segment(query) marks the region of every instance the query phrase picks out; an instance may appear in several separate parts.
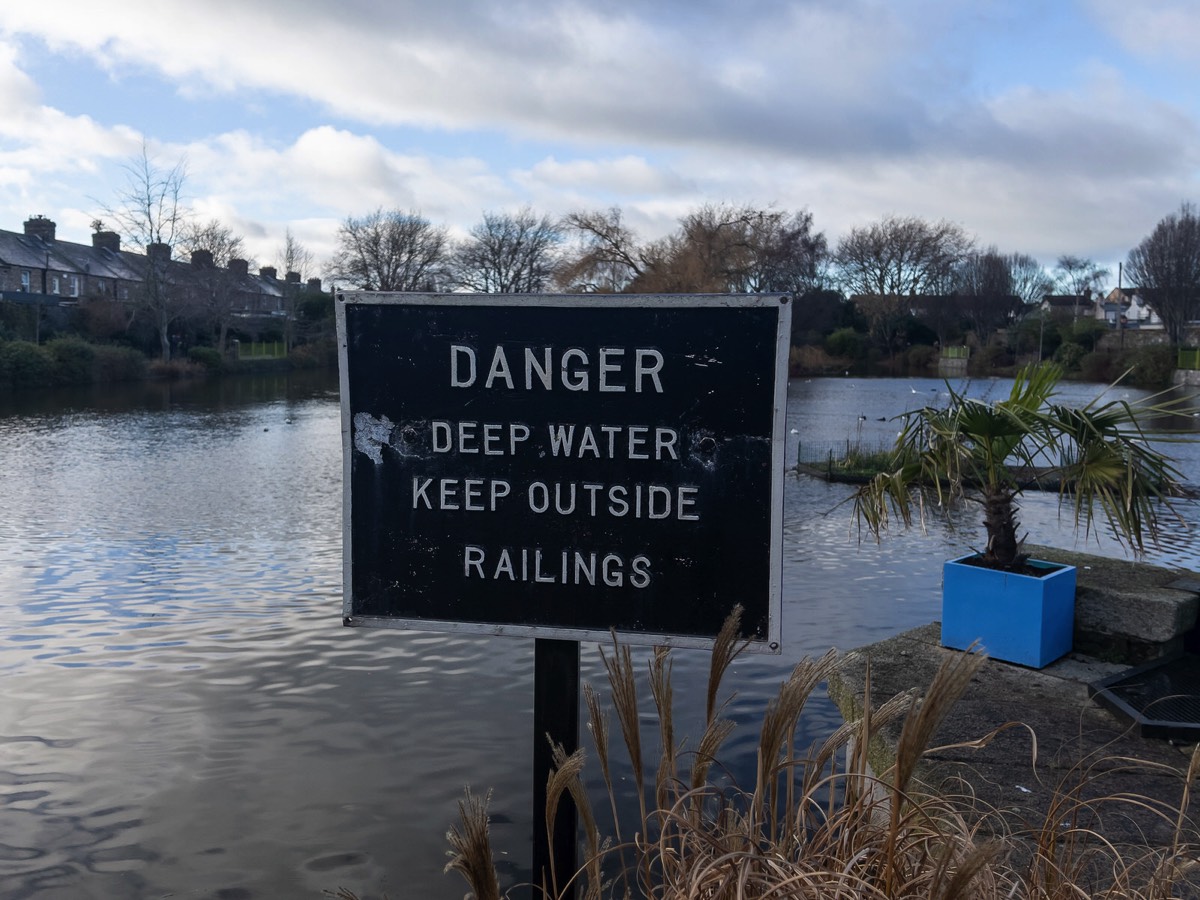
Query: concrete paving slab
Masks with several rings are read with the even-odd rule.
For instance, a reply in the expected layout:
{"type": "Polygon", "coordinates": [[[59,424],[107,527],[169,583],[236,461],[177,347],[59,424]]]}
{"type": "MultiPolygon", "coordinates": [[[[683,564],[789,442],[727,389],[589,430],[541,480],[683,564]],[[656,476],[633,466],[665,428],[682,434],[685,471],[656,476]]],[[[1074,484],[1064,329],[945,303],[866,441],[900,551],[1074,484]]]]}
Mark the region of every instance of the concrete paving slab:
{"type": "MultiPolygon", "coordinates": [[[[1070,808],[1061,806],[1065,797],[1091,801],[1116,795],[1143,799],[1145,803],[1092,803],[1078,824],[1093,828],[1115,844],[1139,847],[1168,845],[1174,838],[1174,819],[1184,795],[1184,777],[1193,747],[1139,736],[1134,728],[1088,698],[1087,684],[1128,667],[1073,653],[1040,671],[988,659],[931,741],[934,748],[973,741],[1002,728],[987,745],[979,749],[933,749],[926,757],[918,773],[924,783],[944,793],[970,793],[977,807],[1002,813],[990,825],[1032,836],[1048,823],[1052,829],[1065,829],[1071,821],[1070,808]]],[[[872,708],[901,691],[914,690],[921,697],[945,655],[957,652],[939,647],[940,623],[932,623],[845,655],[829,686],[829,692],[847,719],[862,715],[869,666],[872,708]]],[[[873,769],[880,774],[892,764],[901,727],[899,723],[877,735],[868,752],[873,769]]],[[[1186,811],[1194,822],[1200,818],[1200,801],[1193,797],[1186,811]]],[[[1200,844],[1200,834],[1193,825],[1185,837],[1200,844]]]]}

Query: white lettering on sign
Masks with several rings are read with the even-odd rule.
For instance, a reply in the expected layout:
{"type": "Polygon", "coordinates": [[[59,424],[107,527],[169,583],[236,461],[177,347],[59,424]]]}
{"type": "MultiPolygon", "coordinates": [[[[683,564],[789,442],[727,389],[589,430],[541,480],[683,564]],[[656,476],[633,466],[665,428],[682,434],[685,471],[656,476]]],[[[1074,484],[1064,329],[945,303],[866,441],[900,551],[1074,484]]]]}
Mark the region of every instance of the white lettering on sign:
{"type": "Polygon", "coordinates": [[[530,439],[531,430],[527,425],[516,423],[482,423],[474,421],[460,421],[434,420],[431,424],[432,450],[436,453],[482,454],[488,456],[515,455],[519,445],[530,439]]]}
{"type": "Polygon", "coordinates": [[[463,555],[463,578],[471,579],[519,581],[546,584],[571,584],[619,588],[627,585],[639,589],[647,588],[652,580],[651,559],[639,553],[629,560],[617,552],[600,553],[596,551],[564,550],[555,553],[541,548],[503,548],[492,550],[476,545],[465,545],[463,555]]]}
{"type": "Polygon", "coordinates": [[[440,478],[414,476],[412,480],[412,508],[434,510],[495,511],[500,500],[508,496],[511,491],[511,486],[508,481],[497,479],[467,478],[440,478]]]}
{"type": "MultiPolygon", "coordinates": [[[[415,474],[411,481],[410,507],[412,511],[495,513],[523,494],[525,508],[537,516],[581,517],[692,523],[699,520],[698,486],[657,483],[607,483],[591,480],[534,480],[517,485],[510,477],[484,477],[476,472],[455,477],[415,474]]],[[[489,422],[476,419],[437,419],[405,426],[404,435],[427,425],[428,444],[405,438],[405,457],[416,459],[416,447],[427,447],[432,457],[469,459],[486,468],[486,458],[527,455],[564,460],[620,460],[679,463],[684,442],[680,429],[666,425],[547,423],[489,422]]],[[[659,350],[645,347],[602,346],[598,348],[496,345],[483,350],[464,344],[449,345],[449,386],[462,389],[589,392],[612,394],[663,393],[664,356],[659,350]]],[[[636,551],[494,547],[466,543],[462,552],[462,576],[466,579],[633,589],[646,589],[653,579],[651,557],[636,551]]],[[[355,421],[361,432],[359,449],[375,458],[380,444],[389,444],[399,431],[389,421],[355,421]]]]}
{"type": "Polygon", "coordinates": [[[675,429],[666,427],[654,427],[653,450],[649,445],[649,426],[637,426],[600,425],[595,430],[591,425],[577,429],[575,424],[549,424],[548,428],[551,452],[556,457],[626,458],[636,460],[648,460],[679,459],[676,447],[679,441],[679,434],[675,429]],[[596,430],[604,436],[597,439],[596,430]],[[576,444],[577,433],[580,438],[576,444]]]}
{"type": "Polygon", "coordinates": [[[594,517],[605,514],[618,518],[651,519],[675,519],[681,521],[698,521],[700,517],[694,510],[698,488],[690,485],[672,486],[655,484],[609,485],[593,482],[555,482],[551,484],[534,480],[526,491],[530,511],[540,515],[552,510],[560,515],[580,514],[594,517]]]}
{"type": "MultiPolygon", "coordinates": [[[[600,347],[592,354],[579,347],[566,348],[557,354],[553,347],[528,347],[507,350],[503,345],[497,345],[491,353],[482,386],[486,389],[535,390],[535,385],[544,390],[553,390],[556,374],[558,385],[569,391],[582,392],[594,389],[600,392],[617,393],[631,389],[635,393],[649,392],[664,393],[660,376],[665,359],[658,349],[649,348],[600,347]],[[515,377],[510,355],[519,360],[516,371],[520,377],[515,377]]],[[[479,364],[475,347],[454,343],[450,347],[450,387],[470,388],[478,381],[479,364]]]]}

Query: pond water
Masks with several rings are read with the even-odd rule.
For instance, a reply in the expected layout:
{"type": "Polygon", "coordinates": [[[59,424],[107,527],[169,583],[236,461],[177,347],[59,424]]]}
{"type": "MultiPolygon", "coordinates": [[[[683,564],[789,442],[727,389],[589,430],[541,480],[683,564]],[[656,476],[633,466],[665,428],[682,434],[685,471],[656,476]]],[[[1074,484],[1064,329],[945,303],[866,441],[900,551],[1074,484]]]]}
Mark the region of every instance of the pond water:
{"type": "MultiPolygon", "coordinates": [[[[5,684],[0,720],[0,895],[9,898],[297,898],[344,886],[367,896],[459,898],[466,890],[457,875],[443,875],[446,832],[465,784],[492,791],[493,841],[507,885],[527,877],[531,786],[533,641],[341,627],[341,454],[336,382],[329,376],[308,374],[194,384],[158,384],[0,399],[0,668],[5,684]]],[[[979,541],[969,516],[954,530],[939,521],[860,544],[851,523],[847,487],[791,474],[786,480],[783,655],[741,657],[725,682],[737,694],[728,714],[741,723],[723,757],[735,779],[753,775],[754,723],[768,697],[800,657],[860,646],[938,618],[941,560],[979,541]]],[[[885,442],[895,435],[894,415],[936,400],[945,385],[935,379],[817,379],[792,381],[788,401],[789,462],[801,442],[885,442]]],[[[1109,537],[1078,537],[1049,496],[1029,496],[1021,519],[1035,542],[1123,553],[1109,537]]],[[[676,651],[674,677],[680,734],[698,734],[708,656],[702,651],[676,651]]],[[[1198,565],[1188,524],[1200,523],[1198,500],[1182,500],[1151,560],[1188,568],[1198,565]]],[[[826,734],[840,719],[823,693],[805,711],[802,742],[826,734]]],[[[1189,482],[1200,483],[1200,451],[1194,443],[1172,446],[1189,482]]],[[[602,687],[600,652],[583,645],[583,679],[602,687]]],[[[1009,381],[977,381],[969,389],[982,397],[1007,392],[1009,381]]],[[[1100,386],[1068,384],[1063,397],[1084,403],[1100,386]]]]}

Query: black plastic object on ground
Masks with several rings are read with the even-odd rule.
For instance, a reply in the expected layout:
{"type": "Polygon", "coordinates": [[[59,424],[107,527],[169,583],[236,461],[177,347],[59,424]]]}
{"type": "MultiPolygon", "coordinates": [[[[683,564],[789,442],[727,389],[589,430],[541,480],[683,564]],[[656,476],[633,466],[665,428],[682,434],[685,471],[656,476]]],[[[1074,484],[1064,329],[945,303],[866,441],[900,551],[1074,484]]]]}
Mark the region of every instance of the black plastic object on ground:
{"type": "Polygon", "coordinates": [[[1105,707],[1133,721],[1142,736],[1195,742],[1200,739],[1200,654],[1186,652],[1168,659],[1155,661],[1104,679],[1089,685],[1089,694],[1105,707]]]}

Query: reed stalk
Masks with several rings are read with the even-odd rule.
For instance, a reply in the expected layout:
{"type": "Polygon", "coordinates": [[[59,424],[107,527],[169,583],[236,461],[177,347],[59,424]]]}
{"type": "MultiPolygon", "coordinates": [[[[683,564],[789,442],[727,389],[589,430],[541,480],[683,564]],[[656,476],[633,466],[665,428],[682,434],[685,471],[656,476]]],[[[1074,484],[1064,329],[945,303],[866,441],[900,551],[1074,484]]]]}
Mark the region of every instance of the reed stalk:
{"type": "MultiPolygon", "coordinates": [[[[1192,754],[1184,771],[1161,771],[1182,781],[1178,803],[1102,792],[1106,775],[1141,761],[1110,757],[1081,759],[1057,787],[1044,821],[1019,826],[1003,810],[989,809],[976,798],[967,782],[934,790],[922,783],[922,764],[937,730],[984,660],[979,654],[950,652],[926,691],[911,690],[874,705],[871,700],[869,667],[863,717],[845,723],[805,753],[796,748],[797,725],[807,700],[838,663],[834,653],[798,663],[762,714],[754,784],[731,784],[726,772],[714,778],[721,748],[733,730],[720,689],[721,678],[742,649],[736,611],[713,652],[700,740],[692,752],[676,736],[680,726],[673,709],[669,653],[655,650],[648,674],[661,744],[653,785],[647,787],[632,654],[617,642],[603,660],[638,799],[638,820],[631,828],[620,823],[606,715],[596,691],[585,689],[589,726],[614,818],[614,838],[599,834],[584,785],[585,750],[567,756],[559,750],[548,790],[549,815],[563,792],[570,792],[580,812],[585,858],[578,873],[553,873],[544,896],[557,900],[571,887],[584,900],[651,898],[657,900],[778,900],[796,898],[860,900],[1160,900],[1200,897],[1200,833],[1190,815],[1200,768],[1200,747],[1192,754]],[[1103,836],[1106,815],[1149,816],[1169,839],[1137,848],[1115,846],[1103,836]],[[894,766],[874,773],[866,750],[880,732],[903,720],[894,766]]],[[[446,870],[461,873],[476,900],[499,898],[483,805],[469,794],[460,807],[462,830],[451,830],[452,859],[446,870]]],[[[1020,723],[1003,723],[980,738],[939,749],[968,753],[1020,723]]],[[[527,896],[528,887],[515,884],[503,897],[527,896]]]]}

